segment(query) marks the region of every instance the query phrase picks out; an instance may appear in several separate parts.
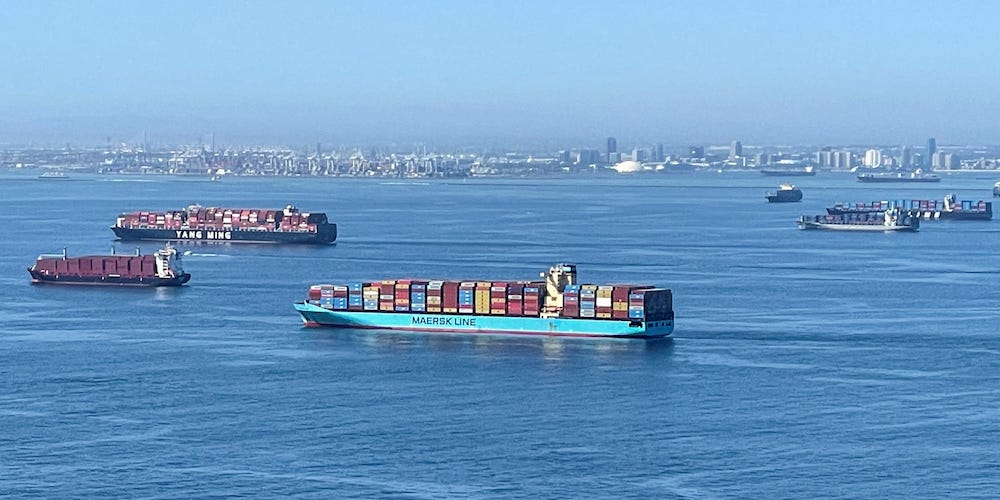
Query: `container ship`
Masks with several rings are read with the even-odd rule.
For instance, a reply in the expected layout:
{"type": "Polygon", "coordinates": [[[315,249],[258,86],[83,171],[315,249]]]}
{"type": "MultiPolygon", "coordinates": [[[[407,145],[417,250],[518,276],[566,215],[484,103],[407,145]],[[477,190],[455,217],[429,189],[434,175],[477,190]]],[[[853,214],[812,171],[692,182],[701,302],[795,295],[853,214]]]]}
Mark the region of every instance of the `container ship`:
{"type": "Polygon", "coordinates": [[[890,200],[874,201],[870,203],[839,203],[826,209],[828,214],[834,215],[857,214],[883,212],[888,209],[896,209],[909,212],[913,215],[925,220],[992,220],[992,202],[964,200],[960,203],[952,193],[939,200],[890,200]]]}
{"type": "Polygon", "coordinates": [[[672,290],[642,285],[599,285],[577,284],[576,265],[557,264],[541,275],[545,281],[461,281],[404,279],[311,286],[306,300],[293,304],[307,326],[367,329],[390,329],[478,334],[517,334],[592,337],[653,338],[669,336],[673,330],[672,290]]]}
{"type": "Polygon", "coordinates": [[[65,252],[61,255],[51,256],[43,255],[38,257],[34,265],[28,269],[33,283],[43,283],[77,285],[107,285],[130,286],[179,286],[189,281],[191,275],[183,271],[181,255],[173,248],[168,246],[151,255],[142,255],[138,252],[134,255],[95,255],[75,257],[68,257],[65,252]]]}
{"type": "Polygon", "coordinates": [[[148,240],[194,242],[261,243],[329,244],[335,242],[337,235],[337,224],[329,222],[325,213],[305,213],[290,204],[281,210],[204,207],[197,205],[192,205],[183,210],[160,212],[141,211],[120,214],[111,228],[119,240],[148,240]]]}
{"type": "Polygon", "coordinates": [[[812,229],[848,231],[885,232],[914,232],[919,230],[920,219],[909,212],[904,212],[897,209],[890,209],[880,213],[864,213],[860,214],[801,216],[797,223],[799,229],[812,229]]]}
{"type": "Polygon", "coordinates": [[[941,180],[937,175],[914,172],[908,173],[865,173],[857,176],[858,182],[869,183],[935,183],[941,180]]]}
{"type": "Polygon", "coordinates": [[[803,168],[792,168],[770,169],[760,169],[760,174],[767,176],[816,176],[816,171],[811,165],[803,168]]]}

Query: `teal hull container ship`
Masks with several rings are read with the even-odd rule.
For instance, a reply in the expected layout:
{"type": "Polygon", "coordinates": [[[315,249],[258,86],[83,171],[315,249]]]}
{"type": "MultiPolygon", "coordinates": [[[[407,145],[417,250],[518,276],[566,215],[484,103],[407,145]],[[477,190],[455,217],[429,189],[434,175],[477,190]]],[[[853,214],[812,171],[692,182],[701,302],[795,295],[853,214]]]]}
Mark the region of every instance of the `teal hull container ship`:
{"type": "Polygon", "coordinates": [[[659,338],[672,335],[674,324],[671,290],[642,285],[593,285],[576,283],[576,266],[560,263],[541,275],[545,281],[504,281],[387,280],[339,285],[312,285],[307,300],[293,304],[307,326],[360,329],[382,329],[470,334],[513,334],[586,337],[659,338]]]}

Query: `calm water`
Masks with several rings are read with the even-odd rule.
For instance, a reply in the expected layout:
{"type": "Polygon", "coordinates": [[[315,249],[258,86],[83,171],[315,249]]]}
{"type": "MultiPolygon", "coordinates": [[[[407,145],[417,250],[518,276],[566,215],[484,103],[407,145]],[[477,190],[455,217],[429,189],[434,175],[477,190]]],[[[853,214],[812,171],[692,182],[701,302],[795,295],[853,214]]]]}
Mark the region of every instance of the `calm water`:
{"type": "Polygon", "coordinates": [[[899,198],[989,198],[993,177],[947,176],[940,185],[863,185],[847,174],[795,179],[806,195],[803,203],[767,205],[762,196],[782,179],[746,174],[702,174],[451,181],[232,179],[216,182],[181,179],[80,177],[58,182],[4,173],[0,183],[0,389],[0,496],[174,498],[244,495],[331,498],[632,498],[991,497],[1000,491],[1000,260],[1000,222],[929,222],[916,234],[799,232],[793,222],[800,213],[818,213],[831,202],[899,198]],[[674,288],[677,330],[672,341],[460,336],[304,329],[291,306],[312,283],[404,277],[530,279],[556,262],[575,262],[586,282],[645,282],[674,288]],[[136,245],[115,243],[108,227],[118,212],[142,208],[177,209],[193,203],[269,208],[294,203],[304,210],[325,211],[340,225],[339,244],[324,248],[186,245],[191,283],[181,289],[95,289],[30,285],[26,269],[39,253],[131,252],[136,245]]]}

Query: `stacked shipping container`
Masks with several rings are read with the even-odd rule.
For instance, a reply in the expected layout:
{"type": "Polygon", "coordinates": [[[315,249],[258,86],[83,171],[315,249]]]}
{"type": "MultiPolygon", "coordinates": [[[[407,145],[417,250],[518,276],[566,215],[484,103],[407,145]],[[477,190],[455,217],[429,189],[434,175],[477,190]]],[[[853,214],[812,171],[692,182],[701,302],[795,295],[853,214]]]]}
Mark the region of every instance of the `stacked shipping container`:
{"type": "MultiPolygon", "coordinates": [[[[946,210],[945,204],[943,200],[880,200],[867,203],[842,204],[838,203],[832,208],[841,210],[862,211],[883,211],[894,208],[903,210],[938,211],[946,210]]],[[[976,201],[968,200],[964,200],[952,207],[952,210],[968,212],[985,212],[990,208],[986,201],[980,200],[976,201]]]]}
{"type": "MultiPolygon", "coordinates": [[[[539,317],[544,300],[545,284],[538,282],[476,282],[397,280],[386,280],[379,282],[350,283],[346,286],[315,285],[310,288],[309,301],[326,309],[383,312],[463,314],[539,317]]],[[[566,285],[563,294],[563,306],[559,315],[568,318],[631,320],[649,320],[652,314],[660,314],[664,311],[672,311],[672,296],[669,290],[662,290],[642,285],[585,285],[566,285]]]]}
{"type": "Polygon", "coordinates": [[[70,276],[93,277],[105,276],[120,277],[154,277],[156,273],[155,257],[151,254],[141,256],[89,256],[69,258],[55,257],[44,257],[37,260],[34,265],[34,269],[46,275],[59,276],[70,276]]]}
{"type": "Polygon", "coordinates": [[[126,213],[119,216],[118,223],[119,227],[131,227],[143,229],[162,229],[243,230],[308,232],[315,233],[319,222],[326,222],[325,214],[294,213],[286,215],[280,210],[252,209],[231,209],[211,207],[192,207],[186,211],[151,212],[145,211],[126,213]]]}

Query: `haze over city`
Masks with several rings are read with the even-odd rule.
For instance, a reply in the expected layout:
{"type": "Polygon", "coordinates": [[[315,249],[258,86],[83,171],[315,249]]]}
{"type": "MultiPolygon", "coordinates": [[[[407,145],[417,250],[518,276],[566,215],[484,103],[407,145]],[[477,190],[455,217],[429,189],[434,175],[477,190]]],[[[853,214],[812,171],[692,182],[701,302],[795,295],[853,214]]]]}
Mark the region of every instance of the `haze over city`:
{"type": "Polygon", "coordinates": [[[928,136],[952,144],[996,144],[1000,135],[1000,103],[994,87],[1000,76],[996,27],[1000,6],[987,2],[727,2],[459,2],[193,2],[147,3],[42,1],[7,3],[0,29],[0,60],[5,61],[0,86],[0,144],[129,141],[146,133],[156,142],[191,142],[214,132],[220,142],[368,144],[393,141],[439,144],[522,144],[599,145],[609,134],[630,142],[727,143],[736,137],[749,144],[921,144],[928,136]]]}

